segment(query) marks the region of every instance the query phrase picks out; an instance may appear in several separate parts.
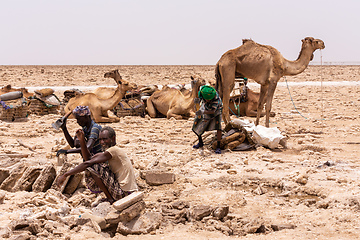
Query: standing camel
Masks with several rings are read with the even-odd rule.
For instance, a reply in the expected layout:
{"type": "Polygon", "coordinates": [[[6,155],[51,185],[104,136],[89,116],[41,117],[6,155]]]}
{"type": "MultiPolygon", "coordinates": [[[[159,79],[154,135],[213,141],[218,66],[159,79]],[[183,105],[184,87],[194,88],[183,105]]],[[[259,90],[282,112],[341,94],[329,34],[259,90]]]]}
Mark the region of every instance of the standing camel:
{"type": "Polygon", "coordinates": [[[311,37],[306,37],[302,42],[302,47],[298,57],[295,61],[290,61],[284,58],[277,49],[270,46],[258,44],[252,40],[244,39],[243,44],[239,47],[228,51],[222,55],[215,68],[216,87],[223,101],[223,119],[226,124],[230,121],[229,110],[229,104],[230,94],[234,86],[235,77],[246,77],[254,80],[261,85],[260,91],[260,95],[257,108],[257,116],[255,125],[258,125],[262,110],[266,101],[266,127],[269,127],[269,120],[273,96],[279,79],[283,76],[289,76],[296,75],[304,71],[313,57],[313,52],[318,49],[325,49],[324,42],[319,39],[315,39],[311,37]]]}

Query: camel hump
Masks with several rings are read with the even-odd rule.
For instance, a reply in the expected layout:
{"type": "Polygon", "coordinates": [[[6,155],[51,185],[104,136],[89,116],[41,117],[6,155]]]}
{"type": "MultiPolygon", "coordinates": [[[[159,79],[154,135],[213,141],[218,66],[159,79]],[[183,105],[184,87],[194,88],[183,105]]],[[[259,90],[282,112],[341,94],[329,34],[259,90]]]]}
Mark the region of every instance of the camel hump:
{"type": "Polygon", "coordinates": [[[244,44],[248,42],[253,42],[253,43],[255,42],[251,39],[242,39],[242,43],[244,44]]]}

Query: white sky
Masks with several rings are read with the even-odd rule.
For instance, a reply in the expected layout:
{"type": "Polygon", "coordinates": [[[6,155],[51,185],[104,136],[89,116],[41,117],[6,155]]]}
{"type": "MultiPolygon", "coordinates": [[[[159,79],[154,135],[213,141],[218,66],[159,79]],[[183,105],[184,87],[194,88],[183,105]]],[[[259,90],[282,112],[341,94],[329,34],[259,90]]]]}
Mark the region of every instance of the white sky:
{"type": "Polygon", "coordinates": [[[257,42],[275,47],[289,60],[295,60],[299,53],[302,39],[308,36],[324,40],[326,48],[321,52],[316,50],[314,62],[327,62],[356,62],[360,65],[360,33],[359,29],[360,19],[360,0],[331,1],[327,0],[304,0],[300,1],[282,0],[184,0],[180,1],[162,0],[2,0],[0,6],[0,65],[184,65],[214,65],[223,53],[241,45],[243,38],[251,38],[257,42]]]}

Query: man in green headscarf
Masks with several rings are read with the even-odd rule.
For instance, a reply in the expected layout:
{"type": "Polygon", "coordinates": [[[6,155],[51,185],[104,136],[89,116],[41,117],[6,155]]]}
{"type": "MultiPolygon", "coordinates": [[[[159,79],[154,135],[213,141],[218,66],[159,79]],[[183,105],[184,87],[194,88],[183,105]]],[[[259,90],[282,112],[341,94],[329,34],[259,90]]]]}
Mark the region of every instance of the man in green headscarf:
{"type": "Polygon", "coordinates": [[[210,86],[206,85],[201,87],[198,93],[198,97],[200,98],[201,102],[200,110],[196,112],[196,115],[192,129],[194,133],[198,136],[199,140],[197,144],[192,147],[196,149],[203,147],[203,141],[201,135],[206,131],[217,130],[217,147],[214,153],[221,154],[220,143],[222,134],[221,129],[221,124],[222,102],[218,94],[214,88],[210,86]]]}

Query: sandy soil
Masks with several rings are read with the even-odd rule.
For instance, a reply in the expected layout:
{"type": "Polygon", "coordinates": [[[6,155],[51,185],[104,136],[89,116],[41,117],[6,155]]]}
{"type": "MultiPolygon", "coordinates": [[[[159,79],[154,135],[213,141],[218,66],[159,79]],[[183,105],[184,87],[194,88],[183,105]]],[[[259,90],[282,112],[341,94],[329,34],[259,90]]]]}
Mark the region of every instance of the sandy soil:
{"type": "MultiPolygon", "coordinates": [[[[146,204],[156,209],[162,204],[176,200],[183,200],[195,204],[203,204],[212,206],[225,205],[230,207],[229,215],[247,222],[258,221],[268,226],[274,224],[289,224],[295,228],[253,234],[228,236],[208,222],[187,222],[183,224],[163,223],[159,229],[147,235],[131,236],[132,239],[231,239],[236,237],[242,239],[358,239],[360,235],[360,201],[359,174],[360,114],[358,110],[360,105],[360,86],[355,84],[350,86],[278,86],[273,102],[273,110],[277,115],[271,119],[270,127],[278,127],[288,138],[287,147],[273,150],[261,147],[251,151],[235,152],[227,150],[219,156],[208,150],[200,151],[191,148],[197,137],[191,132],[192,120],[170,120],[158,118],[125,117],[118,123],[108,124],[116,130],[118,144],[123,147],[134,163],[137,173],[158,160],[157,166],[176,174],[175,184],[158,186],[148,186],[142,182],[146,204]]],[[[198,75],[208,80],[214,79],[214,66],[0,66],[0,77],[2,86],[9,84],[16,87],[115,85],[113,80],[103,78],[104,73],[118,68],[123,78],[141,85],[189,83],[191,75],[198,75]]],[[[62,116],[58,114],[44,116],[30,115],[26,122],[0,122],[0,157],[1,167],[10,168],[21,161],[31,165],[44,165],[50,162],[56,165],[55,151],[65,145],[62,132],[52,128],[51,123],[62,116]],[[12,158],[5,156],[12,153],[28,154],[28,158],[12,158]],[[32,150],[19,144],[19,139],[32,150]]],[[[360,66],[309,66],[304,72],[296,76],[286,78],[286,82],[359,82],[360,66]]],[[[8,223],[30,209],[36,213],[36,207],[25,204],[26,200],[40,194],[31,192],[7,192],[0,208],[0,233],[4,234],[8,223]]],[[[109,238],[109,235],[92,232],[61,233],[59,239],[109,238]]],[[[78,127],[74,120],[69,120],[69,129],[73,134],[78,127]]],[[[72,155],[67,160],[79,163],[79,157],[72,155]]],[[[59,98],[63,97],[62,92],[55,92],[59,98]]],[[[117,234],[116,239],[126,238],[117,234]]],[[[250,122],[256,119],[246,117],[250,122]]],[[[264,118],[259,122],[264,125],[264,118]]]]}

